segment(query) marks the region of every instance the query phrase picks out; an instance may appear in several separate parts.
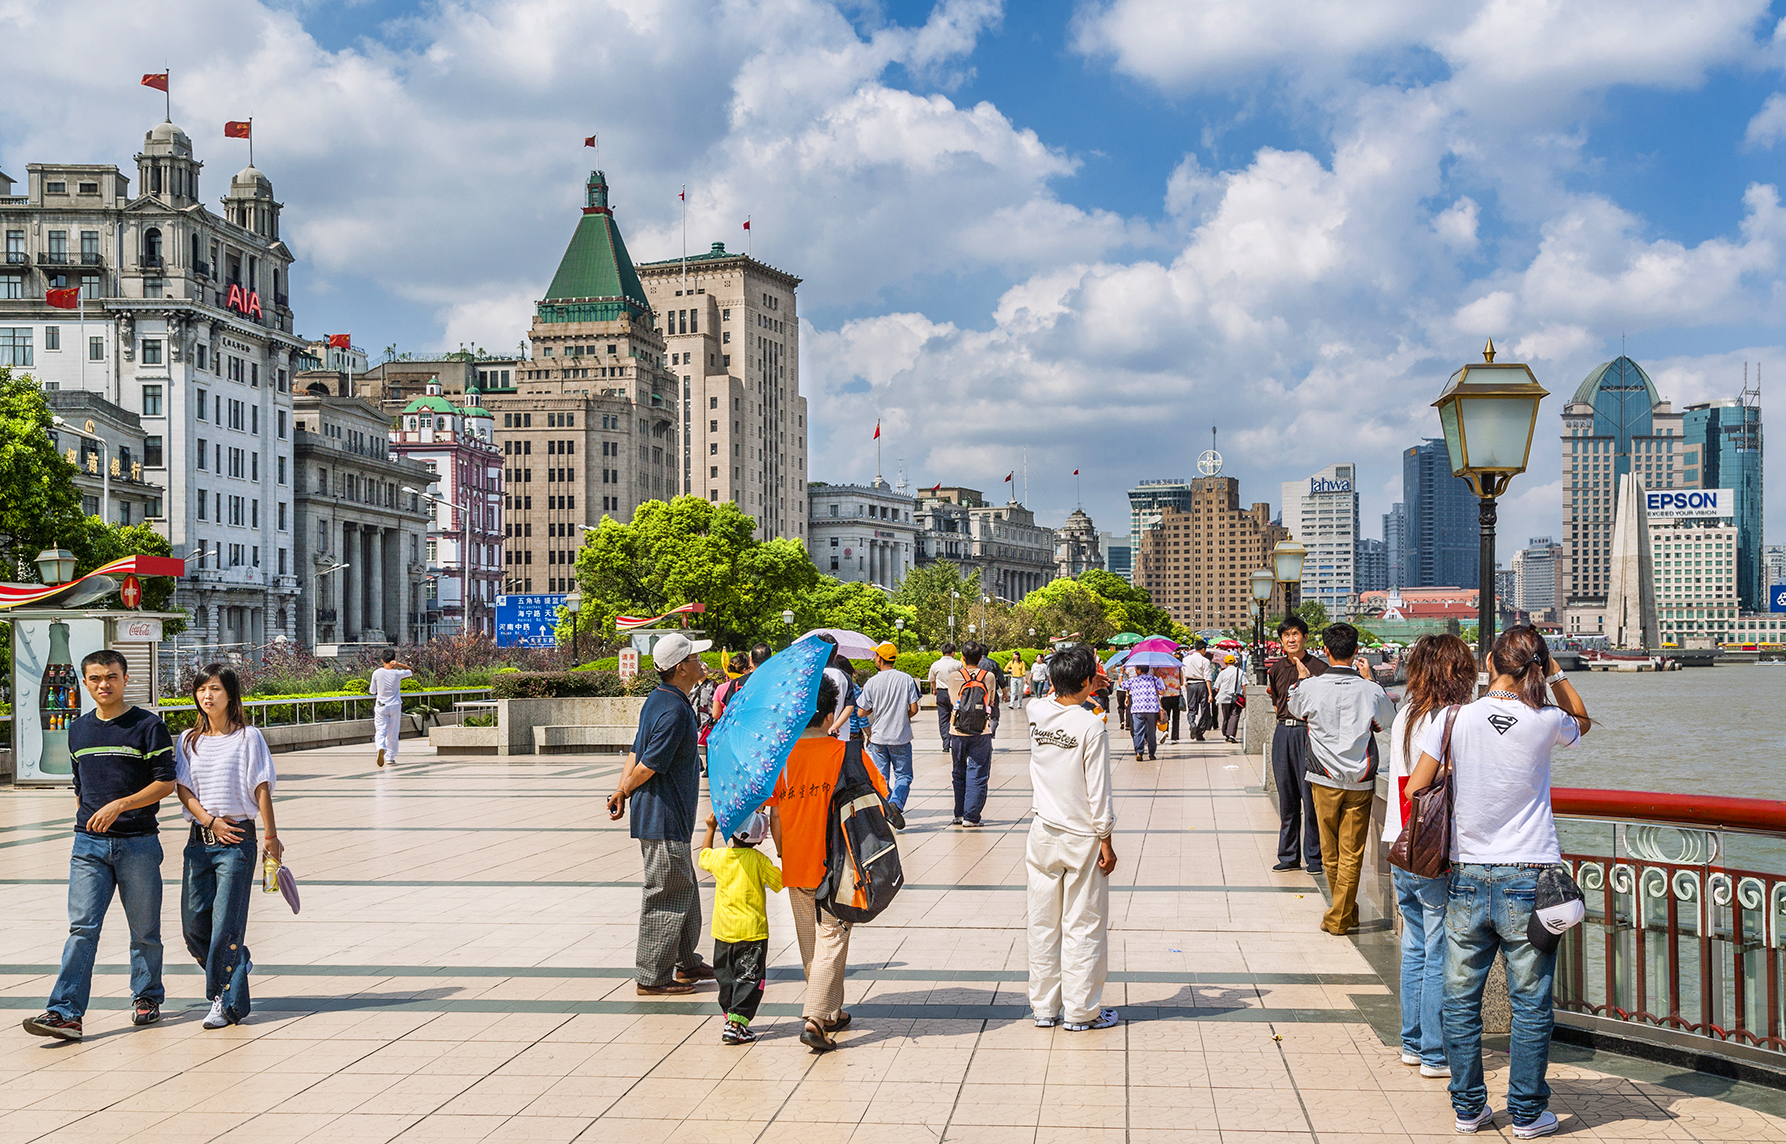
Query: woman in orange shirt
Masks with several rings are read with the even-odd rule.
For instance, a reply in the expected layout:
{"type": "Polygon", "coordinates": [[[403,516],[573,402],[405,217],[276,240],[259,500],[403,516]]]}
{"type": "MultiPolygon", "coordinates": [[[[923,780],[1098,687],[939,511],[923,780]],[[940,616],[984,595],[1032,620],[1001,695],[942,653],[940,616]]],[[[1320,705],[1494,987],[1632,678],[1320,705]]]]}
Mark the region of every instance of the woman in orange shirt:
{"type": "MultiPolygon", "coordinates": [[[[851,1015],[841,1009],[851,926],[818,909],[814,893],[823,880],[827,869],[827,842],[832,796],[849,743],[829,736],[825,733],[838,702],[838,687],[829,676],[820,685],[815,714],[796,743],[769,802],[772,827],[807,982],[800,1041],[819,1053],[838,1047],[830,1033],[848,1027],[851,1015]]],[[[863,758],[869,777],[883,798],[889,794],[884,778],[870,759],[863,758]]]]}

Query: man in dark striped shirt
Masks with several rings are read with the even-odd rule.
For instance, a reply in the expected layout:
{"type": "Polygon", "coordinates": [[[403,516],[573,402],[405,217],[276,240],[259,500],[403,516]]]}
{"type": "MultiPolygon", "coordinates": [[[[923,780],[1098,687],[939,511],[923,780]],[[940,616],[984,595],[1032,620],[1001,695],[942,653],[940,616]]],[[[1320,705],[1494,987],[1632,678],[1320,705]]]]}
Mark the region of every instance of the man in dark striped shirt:
{"type": "Polygon", "coordinates": [[[77,804],[68,901],[70,933],[63,950],[60,972],[45,1013],[23,1021],[27,1033],[79,1042],[90,993],[93,964],[103,921],[116,889],[129,926],[133,1025],[149,1025],[158,1022],[164,995],[160,930],[162,850],[158,839],[157,804],[176,789],[173,743],[165,723],[156,715],[126,703],[127,661],[116,651],[102,650],[83,657],[81,678],[96,707],[68,725],[77,804]]]}

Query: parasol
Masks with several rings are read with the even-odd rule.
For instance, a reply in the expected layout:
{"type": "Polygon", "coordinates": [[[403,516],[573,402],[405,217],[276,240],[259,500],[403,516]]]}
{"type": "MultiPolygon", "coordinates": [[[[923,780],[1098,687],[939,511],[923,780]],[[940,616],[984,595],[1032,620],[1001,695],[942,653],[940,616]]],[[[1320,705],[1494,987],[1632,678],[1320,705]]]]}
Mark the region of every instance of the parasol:
{"type": "Polygon", "coordinates": [[[826,628],[809,631],[800,636],[798,642],[812,640],[821,635],[829,635],[836,640],[838,649],[846,658],[854,660],[866,660],[873,659],[879,642],[861,633],[845,629],[826,628]]]}
{"type": "Polygon", "coordinates": [[[1107,643],[1114,646],[1123,647],[1139,643],[1145,638],[1141,635],[1125,631],[1110,638],[1107,643]]]}
{"type": "Polygon", "coordinates": [[[769,797],[798,737],[816,711],[819,688],[833,649],[818,639],[802,638],[758,667],[712,727],[708,739],[709,797],[723,838],[730,838],[750,815],[769,797]]]}

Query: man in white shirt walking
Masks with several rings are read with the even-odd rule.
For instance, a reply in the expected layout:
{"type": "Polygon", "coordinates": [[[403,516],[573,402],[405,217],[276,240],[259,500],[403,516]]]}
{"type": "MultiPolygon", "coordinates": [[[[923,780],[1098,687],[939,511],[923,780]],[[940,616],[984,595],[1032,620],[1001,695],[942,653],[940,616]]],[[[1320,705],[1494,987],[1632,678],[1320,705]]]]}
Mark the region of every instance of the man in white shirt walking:
{"type": "Polygon", "coordinates": [[[1183,702],[1192,741],[1204,741],[1204,717],[1214,713],[1213,683],[1215,675],[1214,667],[1205,652],[1206,641],[1198,639],[1193,649],[1186,651],[1182,658],[1183,670],[1183,702]]]}
{"type": "Polygon", "coordinates": [[[1028,901],[1029,995],[1037,1028],[1061,1025],[1073,1032],[1107,1028],[1118,1023],[1117,1011],[1100,1007],[1107,972],[1109,876],[1118,861],[1110,839],[1114,823],[1107,727],[1104,718],[1081,706],[1092,692],[1100,664],[1089,647],[1078,646],[1056,653],[1050,661],[1051,694],[1028,705],[1034,816],[1026,847],[1028,901]]]}
{"type": "Polygon", "coordinates": [[[399,745],[402,711],[401,682],[413,674],[409,665],[397,659],[395,649],[385,649],[381,654],[382,666],[371,673],[370,688],[375,701],[374,712],[374,741],[378,750],[377,765],[382,768],[388,762],[395,763],[399,745]]]}
{"type": "Polygon", "coordinates": [[[951,748],[950,739],[951,735],[950,724],[953,706],[947,686],[948,678],[963,666],[962,661],[955,659],[956,647],[952,642],[946,642],[940,647],[941,655],[931,666],[927,674],[927,680],[936,699],[942,749],[948,752],[951,748]]]}

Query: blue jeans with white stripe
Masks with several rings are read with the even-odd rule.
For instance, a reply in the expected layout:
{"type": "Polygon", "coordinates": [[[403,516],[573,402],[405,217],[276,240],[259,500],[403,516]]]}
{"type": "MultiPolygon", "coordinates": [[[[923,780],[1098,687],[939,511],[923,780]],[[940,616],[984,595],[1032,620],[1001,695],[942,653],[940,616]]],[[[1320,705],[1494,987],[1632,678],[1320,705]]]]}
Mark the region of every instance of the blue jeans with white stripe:
{"type": "Polygon", "coordinates": [[[194,823],[184,854],[184,872],[181,908],[183,933],[188,951],[205,969],[207,1001],[223,998],[227,1017],[233,1024],[250,1012],[249,977],[250,953],[244,937],[250,901],[257,879],[258,839],[253,821],[237,823],[243,835],[237,843],[207,842],[203,830],[194,823]]]}

